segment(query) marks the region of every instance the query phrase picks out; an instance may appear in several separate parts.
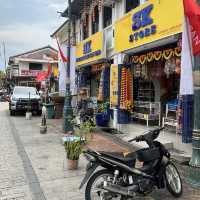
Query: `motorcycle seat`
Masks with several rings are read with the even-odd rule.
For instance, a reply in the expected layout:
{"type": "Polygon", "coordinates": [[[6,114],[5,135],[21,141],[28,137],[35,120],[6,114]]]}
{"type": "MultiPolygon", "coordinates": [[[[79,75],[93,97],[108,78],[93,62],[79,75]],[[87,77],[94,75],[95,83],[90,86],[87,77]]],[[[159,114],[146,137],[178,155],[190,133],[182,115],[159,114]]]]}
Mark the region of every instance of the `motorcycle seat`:
{"type": "Polygon", "coordinates": [[[123,163],[128,165],[130,166],[134,166],[136,158],[136,153],[134,152],[129,153],[125,155],[123,152],[99,152],[102,153],[100,154],[109,158],[111,158],[123,163]]]}

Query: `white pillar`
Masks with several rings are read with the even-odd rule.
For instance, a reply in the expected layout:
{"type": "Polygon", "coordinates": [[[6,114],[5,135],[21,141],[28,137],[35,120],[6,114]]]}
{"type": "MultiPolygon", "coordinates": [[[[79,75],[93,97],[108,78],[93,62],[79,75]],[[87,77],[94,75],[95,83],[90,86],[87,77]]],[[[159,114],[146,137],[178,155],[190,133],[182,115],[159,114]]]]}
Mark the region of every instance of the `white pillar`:
{"type": "Polygon", "coordinates": [[[103,16],[103,7],[99,13],[99,31],[102,31],[103,29],[103,19],[104,21],[103,16]]]}

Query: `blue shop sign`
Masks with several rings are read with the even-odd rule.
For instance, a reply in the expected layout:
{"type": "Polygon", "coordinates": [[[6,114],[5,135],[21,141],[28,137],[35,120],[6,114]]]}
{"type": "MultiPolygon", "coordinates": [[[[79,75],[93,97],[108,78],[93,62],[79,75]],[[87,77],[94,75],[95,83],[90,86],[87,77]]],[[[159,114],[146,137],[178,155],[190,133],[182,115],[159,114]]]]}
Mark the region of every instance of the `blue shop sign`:
{"type": "Polygon", "coordinates": [[[132,30],[135,32],[129,36],[129,41],[132,42],[139,40],[154,34],[156,33],[156,25],[153,24],[153,20],[150,15],[152,10],[153,10],[153,4],[151,4],[149,5],[143,9],[133,14],[132,19],[132,30]],[[139,29],[144,28],[141,30],[139,29]],[[150,27],[145,27],[148,26],[150,27]],[[150,25],[152,26],[149,26],[150,25]]]}
{"type": "Polygon", "coordinates": [[[89,41],[85,43],[84,42],[83,49],[83,54],[87,54],[91,52],[92,51],[91,47],[92,41],[91,40],[89,41]]]}
{"type": "Polygon", "coordinates": [[[83,44],[83,52],[84,56],[82,56],[76,59],[76,62],[80,62],[87,59],[97,56],[101,55],[101,50],[99,50],[92,52],[92,47],[91,49],[92,42],[91,40],[86,42],[83,44]]]}

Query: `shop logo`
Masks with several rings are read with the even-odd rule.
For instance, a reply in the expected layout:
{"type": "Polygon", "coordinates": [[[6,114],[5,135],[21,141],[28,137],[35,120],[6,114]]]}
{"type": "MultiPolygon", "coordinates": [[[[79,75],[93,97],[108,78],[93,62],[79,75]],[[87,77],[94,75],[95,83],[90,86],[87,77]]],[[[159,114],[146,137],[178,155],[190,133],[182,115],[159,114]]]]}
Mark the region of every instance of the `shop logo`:
{"type": "Polygon", "coordinates": [[[83,46],[83,53],[86,54],[90,53],[92,51],[91,48],[92,41],[90,41],[86,42],[83,46]]]}
{"type": "Polygon", "coordinates": [[[150,15],[152,10],[153,10],[153,4],[150,4],[150,5],[140,11],[133,14],[132,19],[132,30],[135,32],[129,36],[129,41],[132,42],[136,41],[145,37],[147,37],[156,33],[156,25],[149,26],[151,27],[146,28],[145,27],[150,25],[153,24],[153,20],[150,15]],[[143,29],[139,31],[142,27],[143,28],[145,29],[143,29]]]}

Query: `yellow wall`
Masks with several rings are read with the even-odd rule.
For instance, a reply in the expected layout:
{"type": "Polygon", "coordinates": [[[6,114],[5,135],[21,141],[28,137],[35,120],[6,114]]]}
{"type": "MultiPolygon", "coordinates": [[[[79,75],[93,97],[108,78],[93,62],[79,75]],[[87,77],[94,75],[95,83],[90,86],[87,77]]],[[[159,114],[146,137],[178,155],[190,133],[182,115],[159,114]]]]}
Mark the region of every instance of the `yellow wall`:
{"type": "Polygon", "coordinates": [[[115,53],[120,52],[140,46],[144,44],[152,42],[166,37],[169,36],[182,32],[183,16],[183,4],[182,0],[149,0],[148,2],[142,5],[131,11],[130,12],[115,23],[115,53]],[[132,18],[134,14],[150,5],[151,4],[153,4],[153,8],[149,16],[153,19],[153,23],[144,27],[140,27],[137,31],[133,31],[132,28],[132,18]],[[145,29],[145,28],[149,28],[153,25],[156,25],[156,33],[146,37],[138,39],[137,41],[131,42],[129,41],[129,37],[130,35],[145,29]]]}
{"type": "Polygon", "coordinates": [[[86,64],[100,59],[105,58],[104,47],[103,42],[104,44],[103,32],[98,32],[85,40],[79,43],[76,47],[76,65],[78,66],[86,64]],[[90,42],[91,40],[91,52],[84,54],[84,45],[88,42],[90,42]],[[99,52],[97,51],[102,52],[98,55],[94,55],[92,56],[87,58],[86,56],[94,54],[94,52],[99,52]],[[79,58],[83,58],[85,55],[85,58],[83,60],[79,60],[79,58]]]}

